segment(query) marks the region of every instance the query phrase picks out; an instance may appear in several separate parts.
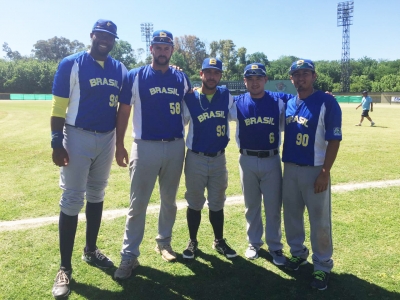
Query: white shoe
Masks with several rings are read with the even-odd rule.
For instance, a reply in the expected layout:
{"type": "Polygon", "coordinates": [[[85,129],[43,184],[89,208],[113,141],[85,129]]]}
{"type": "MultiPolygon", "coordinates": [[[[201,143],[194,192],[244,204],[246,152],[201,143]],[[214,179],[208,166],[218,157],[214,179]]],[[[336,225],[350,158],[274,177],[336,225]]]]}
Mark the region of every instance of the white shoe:
{"type": "Polygon", "coordinates": [[[361,126],[361,123],[357,123],[359,124],[355,124],[355,126],[361,126]]]}
{"type": "Polygon", "coordinates": [[[374,126],[375,124],[375,122],[371,122],[371,126],[374,126]]]}
{"type": "Polygon", "coordinates": [[[246,251],[245,253],[245,257],[252,260],[258,258],[258,249],[253,246],[249,246],[246,251]]]}

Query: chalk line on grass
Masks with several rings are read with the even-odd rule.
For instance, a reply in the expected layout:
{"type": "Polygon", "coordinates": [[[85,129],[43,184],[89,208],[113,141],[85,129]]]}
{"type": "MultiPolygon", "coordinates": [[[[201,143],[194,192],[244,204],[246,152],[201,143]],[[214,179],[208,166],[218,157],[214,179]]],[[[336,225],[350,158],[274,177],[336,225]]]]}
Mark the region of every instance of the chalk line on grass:
{"type": "MultiPolygon", "coordinates": [[[[60,216],[55,216],[51,217],[46,217],[9,221],[0,221],[0,231],[11,231],[35,228],[51,224],[57,224],[60,216]]],[[[346,192],[360,189],[375,188],[383,188],[393,186],[400,186],[400,179],[398,180],[377,181],[371,182],[357,183],[343,184],[332,186],[332,192],[337,193],[342,192],[346,192]]],[[[127,214],[128,209],[107,210],[103,211],[103,220],[109,220],[124,216],[127,214]]],[[[228,198],[227,196],[226,205],[230,205],[243,203],[243,196],[233,196],[228,198]]],[[[155,213],[159,211],[159,204],[148,205],[147,212],[150,213],[155,213]]],[[[182,200],[177,201],[177,209],[184,209],[186,206],[186,201],[182,200]]],[[[85,213],[80,213],[78,217],[79,221],[85,221],[86,219],[85,213]]]]}

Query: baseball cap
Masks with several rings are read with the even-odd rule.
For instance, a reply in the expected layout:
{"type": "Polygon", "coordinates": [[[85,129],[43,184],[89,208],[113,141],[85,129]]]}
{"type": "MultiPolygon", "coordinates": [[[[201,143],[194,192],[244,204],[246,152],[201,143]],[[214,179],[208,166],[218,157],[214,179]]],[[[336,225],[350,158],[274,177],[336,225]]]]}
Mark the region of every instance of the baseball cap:
{"type": "Polygon", "coordinates": [[[244,77],[255,76],[266,76],[266,69],[264,65],[260,63],[254,63],[247,65],[244,69],[244,77]]]}
{"type": "Polygon", "coordinates": [[[158,31],[154,31],[152,35],[152,39],[151,44],[162,44],[173,45],[173,36],[171,32],[164,30],[156,30],[158,31]]]}
{"type": "Polygon", "coordinates": [[[301,59],[292,63],[292,64],[289,70],[289,74],[291,75],[296,71],[300,69],[306,69],[315,72],[315,66],[313,62],[311,60],[307,59],[301,59]]]}
{"type": "Polygon", "coordinates": [[[112,35],[116,38],[118,39],[117,32],[117,26],[112,21],[103,19],[99,19],[94,25],[92,31],[93,32],[97,31],[106,32],[112,35]]]}
{"type": "Polygon", "coordinates": [[[361,92],[363,93],[361,94],[367,93],[369,92],[365,90],[361,92]]]}
{"type": "Polygon", "coordinates": [[[212,58],[205,58],[202,64],[202,70],[207,69],[216,69],[222,72],[222,61],[218,60],[220,59],[212,58]]]}

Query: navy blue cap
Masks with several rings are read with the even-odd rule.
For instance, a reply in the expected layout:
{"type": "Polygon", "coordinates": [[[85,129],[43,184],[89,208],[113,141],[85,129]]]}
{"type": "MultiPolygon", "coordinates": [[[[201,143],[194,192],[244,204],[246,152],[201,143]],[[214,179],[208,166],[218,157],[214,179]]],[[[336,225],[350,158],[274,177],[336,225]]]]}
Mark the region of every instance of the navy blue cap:
{"type": "Polygon", "coordinates": [[[117,32],[117,26],[112,21],[103,19],[99,19],[94,25],[92,31],[93,32],[97,31],[106,32],[112,35],[116,38],[118,39],[117,32]]]}
{"type": "Polygon", "coordinates": [[[254,63],[247,65],[244,70],[244,77],[255,76],[266,76],[266,70],[265,65],[264,65],[260,63],[254,63]]]}
{"type": "Polygon", "coordinates": [[[292,64],[289,70],[289,74],[292,75],[296,70],[303,69],[311,70],[311,71],[315,72],[315,66],[313,62],[311,60],[307,59],[301,59],[292,63],[292,64]]]}
{"type": "Polygon", "coordinates": [[[212,58],[205,58],[202,64],[202,70],[207,69],[216,69],[222,72],[222,61],[218,60],[220,59],[212,58]]]}
{"type": "Polygon", "coordinates": [[[154,31],[152,35],[152,39],[151,44],[161,44],[174,45],[173,40],[173,36],[171,32],[164,30],[156,30],[158,31],[154,31]]]}
{"type": "Polygon", "coordinates": [[[361,92],[363,93],[361,94],[367,93],[369,92],[365,90],[361,92]]]}

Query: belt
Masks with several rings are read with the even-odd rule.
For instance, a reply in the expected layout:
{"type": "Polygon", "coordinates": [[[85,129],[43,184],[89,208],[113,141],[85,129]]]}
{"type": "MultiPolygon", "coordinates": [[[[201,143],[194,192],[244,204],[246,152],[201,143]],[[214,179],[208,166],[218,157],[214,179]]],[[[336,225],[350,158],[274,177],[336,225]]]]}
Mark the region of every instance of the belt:
{"type": "Polygon", "coordinates": [[[278,149],[269,150],[265,151],[252,151],[244,149],[240,149],[240,153],[246,155],[252,156],[256,156],[259,158],[265,158],[271,156],[273,156],[279,153],[278,149]]]}
{"type": "Polygon", "coordinates": [[[179,139],[181,138],[167,138],[165,139],[157,139],[147,140],[149,141],[164,142],[169,142],[174,141],[179,139]]]}
{"type": "Polygon", "coordinates": [[[225,149],[223,150],[222,150],[218,152],[214,153],[210,153],[200,152],[193,150],[191,150],[192,152],[199,155],[211,157],[215,157],[221,154],[225,153],[225,149]]]}
{"type": "Polygon", "coordinates": [[[295,163],[296,166],[301,167],[309,167],[310,165],[303,164],[299,164],[295,163]]]}
{"type": "Polygon", "coordinates": [[[65,124],[65,125],[76,128],[82,130],[91,132],[96,133],[108,133],[114,131],[112,130],[104,131],[100,130],[96,130],[85,128],[74,126],[69,124],[65,124]]]}

